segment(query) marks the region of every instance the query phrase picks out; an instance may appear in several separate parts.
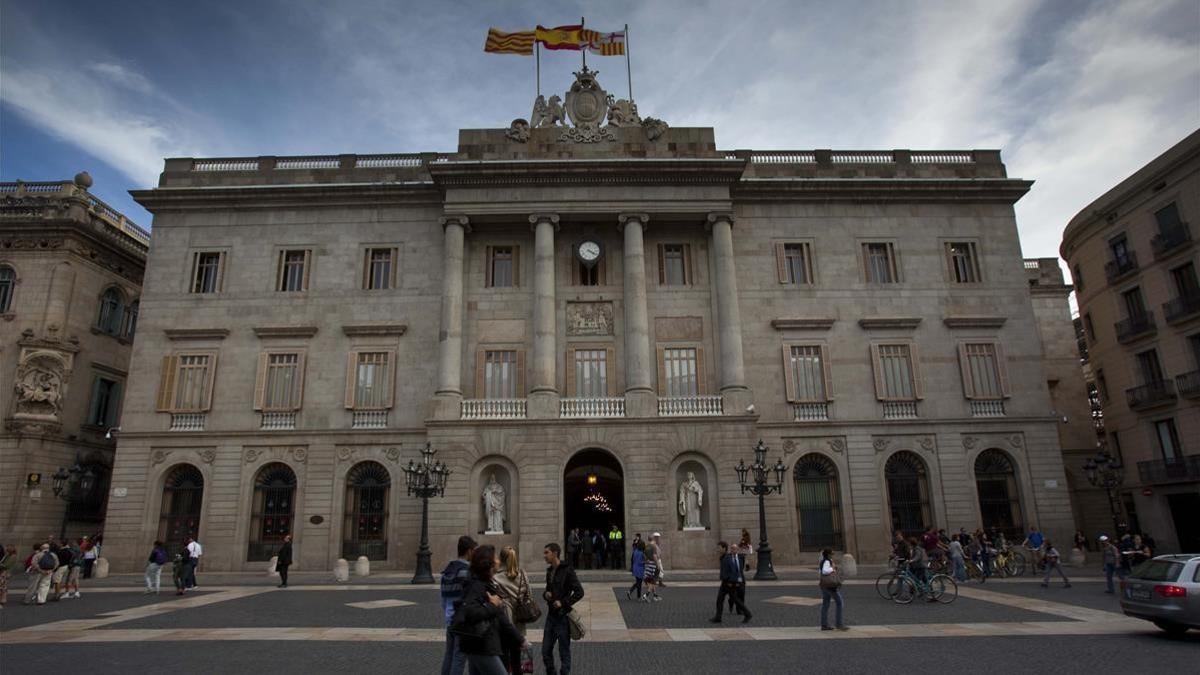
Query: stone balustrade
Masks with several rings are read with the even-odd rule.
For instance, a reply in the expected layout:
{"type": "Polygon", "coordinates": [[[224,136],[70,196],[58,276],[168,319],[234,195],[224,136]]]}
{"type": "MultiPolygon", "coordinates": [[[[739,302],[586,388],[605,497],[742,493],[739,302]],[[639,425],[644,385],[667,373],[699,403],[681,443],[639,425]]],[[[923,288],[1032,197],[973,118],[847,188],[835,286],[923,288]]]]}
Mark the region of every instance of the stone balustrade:
{"type": "Polygon", "coordinates": [[[910,419],[918,419],[917,401],[886,401],[882,403],[883,413],[883,419],[887,420],[910,419]]]}
{"type": "Polygon", "coordinates": [[[352,416],[352,429],[383,429],[387,427],[388,419],[388,410],[354,410],[352,416]]]}
{"type": "Polygon", "coordinates": [[[578,397],[560,399],[560,417],[576,419],[599,418],[620,418],[625,416],[625,397],[578,397]]]}
{"type": "Polygon", "coordinates": [[[798,422],[808,422],[829,421],[829,406],[828,402],[805,402],[805,403],[792,403],[793,421],[798,422]]]}
{"type": "Polygon", "coordinates": [[[718,395],[701,395],[697,396],[663,397],[658,398],[658,414],[663,417],[684,416],[718,416],[722,414],[722,397],[718,395]]]}
{"type": "Polygon", "coordinates": [[[206,419],[206,413],[173,413],[171,416],[169,431],[204,431],[206,419]]]}
{"type": "Polygon", "coordinates": [[[296,427],[296,411],[286,411],[284,412],[264,412],[261,416],[261,424],[260,428],[263,430],[294,430],[296,427]]]}
{"type": "Polygon", "coordinates": [[[970,410],[972,417],[1004,417],[1006,414],[1004,400],[970,400],[970,410]]]}
{"type": "Polygon", "coordinates": [[[521,398],[519,399],[464,399],[461,403],[461,420],[486,420],[525,419],[527,415],[527,399],[521,398]]]}

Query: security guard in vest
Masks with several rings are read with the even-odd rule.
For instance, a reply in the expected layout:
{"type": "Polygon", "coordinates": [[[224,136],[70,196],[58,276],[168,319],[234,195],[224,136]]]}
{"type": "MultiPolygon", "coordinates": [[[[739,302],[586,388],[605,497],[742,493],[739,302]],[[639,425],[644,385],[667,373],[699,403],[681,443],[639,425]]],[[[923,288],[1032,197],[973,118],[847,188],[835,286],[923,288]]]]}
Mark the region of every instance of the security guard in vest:
{"type": "Polygon", "coordinates": [[[624,562],[624,550],[623,533],[614,523],[608,535],[608,548],[610,564],[610,569],[615,570],[622,569],[624,562]]]}

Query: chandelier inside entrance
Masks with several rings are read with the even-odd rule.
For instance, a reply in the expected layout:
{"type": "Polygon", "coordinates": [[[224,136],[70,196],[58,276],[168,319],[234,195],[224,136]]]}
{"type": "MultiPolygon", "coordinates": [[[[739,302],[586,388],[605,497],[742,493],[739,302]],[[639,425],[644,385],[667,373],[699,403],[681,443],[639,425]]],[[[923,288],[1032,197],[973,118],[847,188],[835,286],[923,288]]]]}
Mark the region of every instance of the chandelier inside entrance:
{"type": "Polygon", "coordinates": [[[613,509],[604,496],[594,491],[590,491],[582,500],[597,511],[603,513],[611,513],[613,509]]]}

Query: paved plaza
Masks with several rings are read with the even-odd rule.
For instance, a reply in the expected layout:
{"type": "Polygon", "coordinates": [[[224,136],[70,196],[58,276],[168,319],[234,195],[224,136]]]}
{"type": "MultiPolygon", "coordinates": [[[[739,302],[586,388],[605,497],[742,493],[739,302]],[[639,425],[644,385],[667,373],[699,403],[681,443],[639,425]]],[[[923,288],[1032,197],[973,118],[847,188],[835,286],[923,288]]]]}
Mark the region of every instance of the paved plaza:
{"type": "MultiPolygon", "coordinates": [[[[793,573],[780,582],[750,583],[746,597],[755,617],[749,625],[727,614],[723,626],[707,623],[714,609],[715,583],[705,580],[677,581],[664,590],[662,603],[644,604],[625,600],[625,584],[608,575],[594,575],[585,584],[586,598],[578,607],[591,628],[587,638],[574,646],[577,673],[613,673],[628,668],[649,672],[721,672],[753,666],[756,672],[801,672],[803,664],[819,664],[823,672],[863,672],[893,663],[899,654],[921,653],[945,666],[969,668],[1035,654],[1059,672],[1083,672],[1126,662],[1126,672],[1181,672],[1195,666],[1200,631],[1179,640],[1169,639],[1148,623],[1122,616],[1116,597],[1104,594],[1102,579],[1078,577],[1069,590],[1058,585],[1043,589],[1036,579],[993,580],[984,585],[963,585],[955,603],[896,605],[876,595],[872,579],[851,579],[844,588],[848,633],[818,630],[819,592],[814,581],[793,573]]],[[[346,663],[359,672],[433,673],[439,670],[443,636],[437,587],[409,585],[399,576],[335,585],[315,576],[282,590],[263,577],[224,575],[190,595],[143,595],[128,575],[86,587],[82,598],[29,608],[13,602],[0,613],[0,660],[7,672],[27,672],[59,662],[86,663],[90,673],[129,672],[161,667],[188,673],[255,670],[322,673],[346,663]]],[[[539,627],[530,627],[531,642],[540,640],[539,627]]]]}

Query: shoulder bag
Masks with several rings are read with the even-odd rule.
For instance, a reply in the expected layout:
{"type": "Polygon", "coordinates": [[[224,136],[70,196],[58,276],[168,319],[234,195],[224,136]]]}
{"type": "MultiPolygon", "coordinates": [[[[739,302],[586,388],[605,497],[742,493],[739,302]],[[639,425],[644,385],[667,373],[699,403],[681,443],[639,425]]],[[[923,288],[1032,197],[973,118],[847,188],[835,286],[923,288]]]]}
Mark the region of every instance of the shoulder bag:
{"type": "Polygon", "coordinates": [[[527,577],[522,570],[518,583],[518,593],[513,608],[513,618],[516,623],[534,623],[541,617],[542,611],[532,597],[527,577]]]}
{"type": "Polygon", "coordinates": [[[570,638],[573,640],[582,640],[586,635],[587,631],[578,613],[574,607],[571,607],[565,616],[568,620],[570,638]]]}
{"type": "Polygon", "coordinates": [[[819,584],[820,588],[827,590],[834,591],[838,590],[842,584],[842,580],[840,572],[835,567],[830,574],[820,574],[820,579],[819,584]]]}

